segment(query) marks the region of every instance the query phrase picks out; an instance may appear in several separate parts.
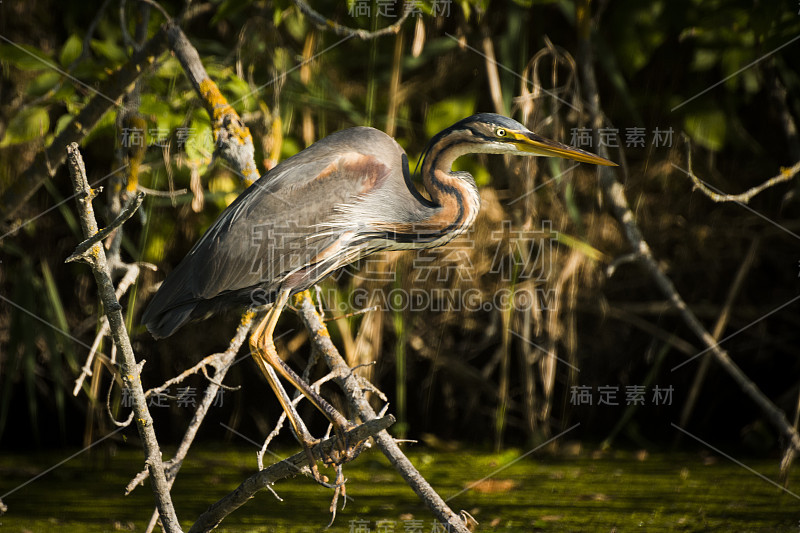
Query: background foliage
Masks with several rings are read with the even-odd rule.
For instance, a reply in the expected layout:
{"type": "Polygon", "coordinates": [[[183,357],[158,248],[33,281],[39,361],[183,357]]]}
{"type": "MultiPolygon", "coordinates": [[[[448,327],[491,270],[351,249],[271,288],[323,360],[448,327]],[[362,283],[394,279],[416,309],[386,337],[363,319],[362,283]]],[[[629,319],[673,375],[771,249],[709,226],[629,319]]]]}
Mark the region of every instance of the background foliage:
{"type": "MultiPolygon", "coordinates": [[[[540,441],[579,420],[583,438],[601,440],[623,434],[623,443],[648,446],[669,445],[700,361],[671,373],[687,357],[676,338],[699,352],[698,345],[642,270],[623,263],[610,278],[606,267],[627,251],[617,225],[601,203],[591,168],[560,175],[570,166],[561,162],[523,163],[476,156],[457,163],[477,176],[485,204],[467,257],[476,274],[465,284],[489,299],[500,289],[553,291],[553,307],[535,312],[408,312],[386,308],[345,318],[354,289],[431,288],[438,283],[414,276],[414,253],[383,256],[388,282],[345,276],[325,282],[344,306],[328,299],[334,332],[352,364],[376,361],[370,377],[387,392],[403,423],[399,430],[436,444],[449,439],[501,446],[506,442],[540,441]],[[487,236],[502,230],[505,219],[518,228],[538,231],[546,221],[555,239],[551,269],[542,280],[502,279],[488,267],[500,246],[487,236]],[[673,405],[627,409],[623,398],[626,385],[673,386],[673,405]],[[571,386],[620,386],[620,406],[576,406],[571,400],[571,386]],[[545,356],[527,338],[581,371],[545,356]]],[[[796,303],[762,320],[763,316],[798,294],[798,203],[795,185],[782,185],[755,198],[748,206],[715,203],[694,191],[685,173],[687,148],[693,150],[695,171],[720,190],[736,193],[757,184],[800,159],[796,120],[800,113],[797,43],[800,21],[795,4],[737,0],[619,1],[593,4],[595,53],[604,111],[621,136],[611,158],[623,164],[619,174],[646,238],[685,298],[709,328],[722,312],[734,278],[754,240],[759,244],[723,336],[748,328],[724,344],[736,361],[777,404],[793,417],[800,391],[796,303]],[[644,128],[644,146],[625,146],[627,128],[644,128]],[[670,143],[655,144],[655,130],[674,132],[670,143]]],[[[475,111],[498,111],[518,118],[543,135],[574,143],[576,129],[587,125],[573,62],[577,43],[574,1],[487,1],[421,2],[421,17],[409,17],[399,34],[366,41],[318,30],[291,2],[227,0],[194,6],[203,11],[184,28],[213,79],[252,130],[261,171],[330,133],[354,125],[370,125],[393,134],[415,162],[431,135],[475,111]],[[496,70],[500,92],[492,92],[489,81],[496,70]],[[500,67],[484,59],[491,49],[500,67]]],[[[5,448],[79,442],[107,429],[103,406],[110,381],[100,362],[76,398],[71,389],[96,331],[98,299],[87,267],[62,263],[80,239],[64,167],[10,218],[5,204],[0,251],[0,441],[5,448]]],[[[189,191],[170,198],[148,196],[141,216],[128,223],[121,248],[124,260],[154,263],[160,270],[143,274],[124,302],[138,354],[147,360],[144,378],[154,384],[227,345],[238,316],[226,316],[190,326],[174,337],[156,344],[137,321],[153,288],[243,187],[234,173],[212,155],[209,119],[175,58],[166,53],[143,79],[138,110],[146,124],[146,145],[139,180],[148,189],[189,191]]],[[[13,186],[33,160],[95,95],[91,90],[127,61],[132,51],[119,23],[122,9],[127,34],[134,35],[144,13],[138,3],[38,2],[0,3],[0,190],[13,186]]],[[[774,431],[728,378],[711,367],[689,422],[722,440],[760,452],[777,450],[774,431]]],[[[212,416],[234,428],[253,425],[265,434],[279,413],[246,359],[230,375],[234,390],[212,416]]],[[[115,183],[109,176],[130,156],[121,144],[125,131],[112,109],[81,143],[92,182],[115,183]]],[[[396,21],[402,7],[384,2],[318,2],[312,6],[329,19],[351,27],[377,29],[396,21]],[[394,16],[377,15],[393,5],[394,16]]],[[[283,352],[291,348],[299,364],[307,358],[303,332],[286,317],[283,352]]],[[[184,425],[189,412],[174,403],[155,413],[164,427],[184,425]]],[[[146,33],[152,35],[164,19],[151,10],[146,33]]],[[[177,15],[184,5],[166,1],[166,11],[177,15]]],[[[206,429],[209,439],[229,438],[216,429],[206,429]]],[[[453,258],[434,253],[433,260],[445,264],[453,258]]],[[[115,408],[123,411],[118,391],[113,396],[115,408]]]]}

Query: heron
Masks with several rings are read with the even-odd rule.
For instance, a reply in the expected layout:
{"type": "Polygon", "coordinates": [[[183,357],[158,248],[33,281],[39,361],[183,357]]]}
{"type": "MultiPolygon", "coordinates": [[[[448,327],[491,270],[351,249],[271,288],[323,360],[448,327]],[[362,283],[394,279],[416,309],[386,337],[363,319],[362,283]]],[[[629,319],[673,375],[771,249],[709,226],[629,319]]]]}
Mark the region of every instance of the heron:
{"type": "Polygon", "coordinates": [[[276,323],[290,296],[311,287],[338,269],[380,250],[426,249],[444,245],[471,227],[480,209],[480,196],[475,180],[468,172],[451,170],[456,158],[474,153],[559,157],[597,165],[616,166],[613,162],[586,151],[537,135],[515,120],[498,114],[479,113],[459,121],[432,137],[417,165],[426,196],[414,186],[406,153],[392,137],[371,127],[355,127],[331,134],[274,167],[242,193],[225,210],[164,281],[143,314],[142,321],[156,339],[170,336],[185,323],[230,309],[272,304],[258,321],[249,339],[251,354],[277,396],[299,441],[308,449],[315,442],[294,412],[274,370],[303,394],[342,432],[349,423],[279,357],[273,339],[276,323]]]}

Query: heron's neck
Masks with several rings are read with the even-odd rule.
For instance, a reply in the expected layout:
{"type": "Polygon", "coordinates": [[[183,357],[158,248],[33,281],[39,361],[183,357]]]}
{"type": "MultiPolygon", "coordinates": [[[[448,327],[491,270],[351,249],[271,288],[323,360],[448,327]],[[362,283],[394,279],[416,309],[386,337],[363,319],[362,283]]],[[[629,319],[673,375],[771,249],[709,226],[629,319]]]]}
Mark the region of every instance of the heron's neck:
{"type": "Polygon", "coordinates": [[[472,176],[466,172],[452,172],[451,169],[454,162],[458,157],[475,151],[470,145],[462,142],[449,142],[445,137],[426,155],[421,168],[423,184],[435,206],[430,218],[431,225],[448,229],[449,240],[466,230],[474,221],[480,207],[480,197],[478,189],[472,176]]]}

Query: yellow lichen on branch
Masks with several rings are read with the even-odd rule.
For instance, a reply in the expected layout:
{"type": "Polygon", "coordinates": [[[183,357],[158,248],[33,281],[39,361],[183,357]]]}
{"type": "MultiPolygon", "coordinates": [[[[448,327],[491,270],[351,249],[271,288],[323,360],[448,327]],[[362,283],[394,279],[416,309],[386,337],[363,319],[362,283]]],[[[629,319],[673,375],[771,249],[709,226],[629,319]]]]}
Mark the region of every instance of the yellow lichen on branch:
{"type": "Polygon", "coordinates": [[[201,81],[199,85],[200,91],[200,95],[204,102],[212,119],[215,123],[221,120],[225,115],[232,114],[236,114],[235,110],[230,106],[224,96],[222,95],[217,86],[211,79],[206,79],[201,81]]]}
{"type": "Polygon", "coordinates": [[[212,118],[215,141],[217,138],[218,128],[226,127],[226,118],[234,118],[237,120],[232,120],[227,122],[229,132],[232,136],[241,146],[248,142],[252,142],[252,137],[248,129],[242,122],[237,112],[230,106],[213,81],[207,78],[200,83],[200,90],[201,96],[212,118]]]}
{"type": "MultiPolygon", "coordinates": [[[[199,82],[198,91],[203,102],[212,120],[212,130],[215,143],[219,148],[225,149],[225,143],[234,143],[240,147],[249,148],[252,152],[253,140],[249,130],[233,107],[229,104],[216,85],[211,79],[207,78],[199,82]]],[[[241,177],[248,187],[259,177],[257,169],[251,161],[241,167],[241,177]]],[[[236,147],[229,145],[228,150],[236,147]]]]}

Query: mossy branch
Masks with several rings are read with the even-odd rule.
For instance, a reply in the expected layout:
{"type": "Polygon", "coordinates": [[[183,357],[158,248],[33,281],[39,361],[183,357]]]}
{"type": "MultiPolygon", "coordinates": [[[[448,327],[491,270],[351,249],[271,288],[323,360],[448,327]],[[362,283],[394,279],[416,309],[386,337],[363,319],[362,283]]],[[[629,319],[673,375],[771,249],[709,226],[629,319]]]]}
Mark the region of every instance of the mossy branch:
{"type": "Polygon", "coordinates": [[[169,45],[181,64],[192,85],[202,101],[211,119],[213,133],[215,141],[215,150],[219,151],[220,155],[233,166],[234,170],[248,186],[259,178],[259,172],[255,164],[253,140],[249,130],[233,107],[229,104],[203,66],[197,51],[180,28],[172,22],[168,22],[166,26],[169,45]]]}

